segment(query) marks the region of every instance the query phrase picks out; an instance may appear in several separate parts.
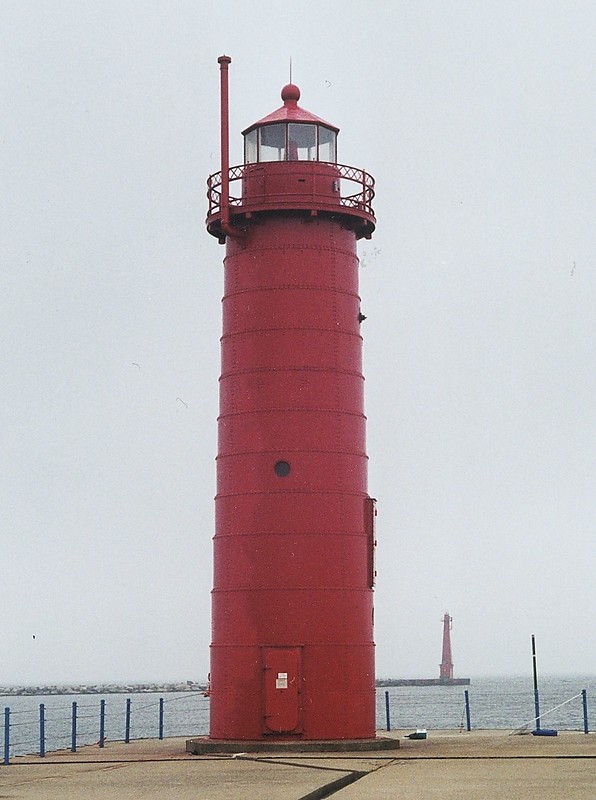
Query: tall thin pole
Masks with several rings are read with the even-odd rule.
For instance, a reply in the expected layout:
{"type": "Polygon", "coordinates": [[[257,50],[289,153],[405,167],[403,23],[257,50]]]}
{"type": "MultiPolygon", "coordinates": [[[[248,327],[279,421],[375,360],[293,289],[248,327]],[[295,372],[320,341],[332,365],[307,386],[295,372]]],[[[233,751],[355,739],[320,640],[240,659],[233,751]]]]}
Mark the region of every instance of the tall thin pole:
{"type": "Polygon", "coordinates": [[[103,748],[105,744],[105,703],[106,703],[105,699],[100,699],[100,723],[99,746],[101,748],[103,748]]]}
{"type": "Polygon", "coordinates": [[[217,59],[220,66],[220,124],[221,170],[221,193],[220,206],[222,217],[222,228],[224,232],[229,223],[229,92],[228,67],[231,62],[231,57],[223,55],[217,59]]]}
{"type": "Polygon", "coordinates": [[[39,753],[40,757],[45,757],[45,704],[41,703],[39,707],[39,728],[40,742],[39,753]]]}
{"type": "Polygon", "coordinates": [[[73,700],[72,704],[71,725],[71,752],[76,752],[77,726],[77,702],[73,700]]]}
{"type": "Polygon", "coordinates": [[[9,764],[10,754],[10,707],[5,707],[4,712],[4,755],[3,762],[6,766],[9,764]]]}
{"type": "Polygon", "coordinates": [[[387,731],[391,731],[390,709],[389,691],[385,690],[385,700],[386,722],[386,727],[387,731]]]}
{"type": "Polygon", "coordinates": [[[533,678],[534,692],[535,714],[536,730],[540,731],[540,715],[539,698],[537,676],[536,648],[535,645],[535,637],[533,634],[531,638],[532,646],[533,678]]]}
{"type": "Polygon", "coordinates": [[[131,698],[127,698],[126,702],[125,719],[125,743],[130,743],[131,714],[131,698]]]}

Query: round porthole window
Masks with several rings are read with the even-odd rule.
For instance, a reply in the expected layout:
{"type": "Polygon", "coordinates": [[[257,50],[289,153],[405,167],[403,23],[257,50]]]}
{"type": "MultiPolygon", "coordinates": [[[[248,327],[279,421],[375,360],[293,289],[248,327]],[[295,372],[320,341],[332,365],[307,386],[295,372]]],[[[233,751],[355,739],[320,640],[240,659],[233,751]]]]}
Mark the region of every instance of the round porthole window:
{"type": "Polygon", "coordinates": [[[285,477],[289,475],[290,471],[290,464],[286,461],[281,460],[275,463],[274,468],[275,474],[279,477],[285,477]]]}

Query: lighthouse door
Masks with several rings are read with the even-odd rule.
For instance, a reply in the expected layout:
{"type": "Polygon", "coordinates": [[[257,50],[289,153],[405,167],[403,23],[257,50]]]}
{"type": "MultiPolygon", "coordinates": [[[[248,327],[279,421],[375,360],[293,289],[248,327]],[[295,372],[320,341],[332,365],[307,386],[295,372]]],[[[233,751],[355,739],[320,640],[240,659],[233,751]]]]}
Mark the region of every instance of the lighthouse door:
{"type": "Polygon", "coordinates": [[[300,680],[301,648],[279,647],[264,647],[263,651],[264,709],[264,733],[299,733],[301,729],[300,680]]]}

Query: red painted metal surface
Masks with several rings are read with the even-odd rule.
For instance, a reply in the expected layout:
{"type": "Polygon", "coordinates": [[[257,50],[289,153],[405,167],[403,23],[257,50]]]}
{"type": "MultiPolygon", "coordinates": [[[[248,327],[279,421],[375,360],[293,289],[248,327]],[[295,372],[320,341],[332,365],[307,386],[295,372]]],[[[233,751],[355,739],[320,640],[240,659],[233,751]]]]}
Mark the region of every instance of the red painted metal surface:
{"type": "Polygon", "coordinates": [[[452,619],[448,613],[445,613],[443,619],[442,659],[440,666],[440,678],[451,680],[453,679],[453,667],[451,645],[450,635],[452,619]]]}
{"type": "Polygon", "coordinates": [[[263,651],[263,685],[264,707],[264,722],[265,732],[274,734],[293,733],[301,732],[302,709],[301,704],[301,648],[265,647],[263,651]]]}
{"type": "MultiPolygon", "coordinates": [[[[368,495],[356,239],[374,230],[373,208],[343,207],[336,187],[337,165],[317,162],[269,162],[247,165],[239,176],[243,186],[241,204],[230,204],[230,231],[242,230],[241,238],[221,229],[221,202],[211,204],[207,221],[210,232],[226,242],[218,450],[211,662],[211,738],[219,739],[301,738],[316,739],[366,738],[375,736],[374,646],[373,641],[374,503],[368,495]],[[297,178],[304,178],[309,188],[301,191],[297,178]]],[[[219,184],[217,176],[210,177],[210,192],[219,184]]]]}
{"type": "Polygon", "coordinates": [[[294,84],[288,84],[282,89],[281,96],[284,103],[280,108],[245,129],[242,133],[245,134],[254,128],[281,122],[307,122],[320,123],[336,132],[340,131],[337,127],[306,110],[297,105],[300,98],[300,89],[294,84]]]}
{"type": "MultiPolygon", "coordinates": [[[[372,203],[375,194],[373,178],[367,172],[351,166],[318,162],[293,161],[289,162],[270,162],[229,168],[227,187],[232,183],[228,207],[240,228],[255,213],[271,210],[283,210],[304,211],[316,215],[322,213],[342,215],[342,225],[350,224],[358,238],[371,238],[376,223],[372,203]]],[[[207,229],[223,243],[226,237],[221,232],[223,215],[221,199],[224,189],[222,173],[218,172],[208,178],[208,193],[209,206],[207,220],[207,229]]]]}

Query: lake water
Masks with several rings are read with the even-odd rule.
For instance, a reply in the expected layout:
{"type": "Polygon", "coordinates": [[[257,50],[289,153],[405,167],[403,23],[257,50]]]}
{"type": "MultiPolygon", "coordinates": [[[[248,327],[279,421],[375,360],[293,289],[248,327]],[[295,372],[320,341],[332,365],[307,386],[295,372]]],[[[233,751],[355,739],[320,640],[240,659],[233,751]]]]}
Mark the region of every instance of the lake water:
{"type": "MultiPolygon", "coordinates": [[[[534,699],[533,682],[531,677],[473,678],[470,686],[392,687],[377,690],[377,727],[384,728],[386,720],[384,692],[388,690],[390,699],[390,719],[392,728],[454,729],[466,726],[464,690],[468,690],[470,706],[471,727],[478,729],[514,729],[528,723],[531,730],[534,726],[534,699]]],[[[583,709],[581,696],[575,697],[585,688],[587,692],[590,731],[596,728],[596,676],[572,676],[564,677],[544,676],[539,679],[539,691],[541,727],[565,730],[583,730],[583,709]]]]}
{"type": "MultiPolygon", "coordinates": [[[[123,740],[125,736],[126,700],[131,699],[130,738],[157,738],[159,730],[159,698],[164,697],[164,733],[165,737],[205,735],[209,727],[209,699],[200,694],[180,693],[119,695],[35,696],[4,697],[3,706],[10,708],[10,756],[39,752],[39,705],[45,704],[46,751],[71,748],[72,702],[77,702],[77,747],[97,742],[99,738],[100,700],[105,699],[105,735],[108,740],[123,740]]],[[[468,689],[472,729],[514,729],[526,724],[533,729],[534,705],[532,677],[475,678],[469,687],[386,687],[377,689],[377,726],[379,730],[386,729],[385,691],[389,692],[391,728],[460,729],[466,726],[464,690],[468,689]]],[[[581,690],[587,689],[590,731],[596,730],[596,676],[572,676],[562,677],[544,676],[539,681],[542,727],[563,730],[583,730],[583,712],[581,690]]],[[[4,721],[2,717],[0,747],[4,741],[4,721]]]]}

